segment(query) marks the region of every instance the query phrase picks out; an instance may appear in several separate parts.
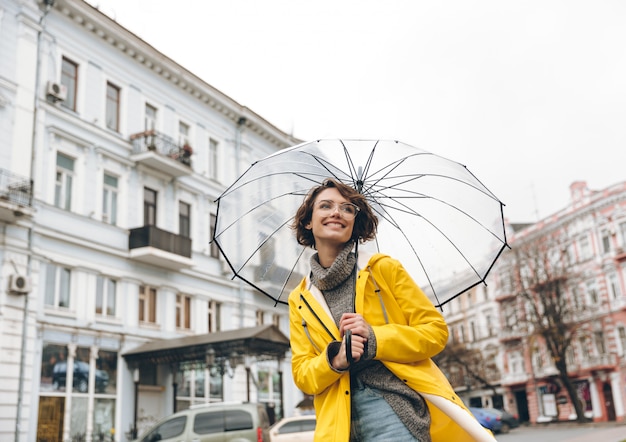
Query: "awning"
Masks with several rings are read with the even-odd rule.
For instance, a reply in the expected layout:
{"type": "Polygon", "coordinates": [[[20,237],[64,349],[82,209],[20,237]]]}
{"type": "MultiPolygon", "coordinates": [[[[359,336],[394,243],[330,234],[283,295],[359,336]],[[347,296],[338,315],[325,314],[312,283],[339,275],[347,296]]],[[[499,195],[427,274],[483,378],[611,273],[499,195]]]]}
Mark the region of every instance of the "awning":
{"type": "Polygon", "coordinates": [[[258,360],[283,359],[289,348],[289,339],[274,325],[263,325],[260,326],[171,339],[155,340],[144,344],[122,355],[130,366],[148,363],[159,364],[186,363],[197,361],[204,361],[208,350],[213,349],[217,358],[229,357],[233,354],[253,356],[258,360]]]}

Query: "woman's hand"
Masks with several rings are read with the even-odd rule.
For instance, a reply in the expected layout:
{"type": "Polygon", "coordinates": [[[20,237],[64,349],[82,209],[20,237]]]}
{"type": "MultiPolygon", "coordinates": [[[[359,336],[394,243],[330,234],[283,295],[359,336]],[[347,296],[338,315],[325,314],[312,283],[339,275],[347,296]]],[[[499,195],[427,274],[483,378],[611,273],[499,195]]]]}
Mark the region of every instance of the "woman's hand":
{"type": "Polygon", "coordinates": [[[344,313],[340,319],[339,328],[342,337],[344,335],[346,330],[351,330],[353,337],[356,335],[362,337],[366,339],[369,338],[369,333],[370,329],[369,325],[360,314],[354,313],[344,313]]]}
{"type": "MultiPolygon", "coordinates": [[[[338,370],[347,370],[350,365],[346,351],[347,347],[347,337],[344,333],[343,341],[338,354],[333,359],[331,363],[334,368],[338,370]]],[[[360,359],[364,352],[366,339],[362,336],[351,334],[351,359],[355,362],[360,359]]]]}
{"type": "Polygon", "coordinates": [[[333,359],[332,363],[333,367],[339,370],[344,370],[349,368],[351,362],[360,360],[364,352],[365,346],[369,336],[369,325],[360,314],[354,313],[344,313],[340,321],[339,327],[343,342],[340,351],[333,359]],[[347,340],[346,333],[349,329],[351,336],[349,340],[351,345],[351,358],[349,358],[346,352],[347,344],[347,340]]]}

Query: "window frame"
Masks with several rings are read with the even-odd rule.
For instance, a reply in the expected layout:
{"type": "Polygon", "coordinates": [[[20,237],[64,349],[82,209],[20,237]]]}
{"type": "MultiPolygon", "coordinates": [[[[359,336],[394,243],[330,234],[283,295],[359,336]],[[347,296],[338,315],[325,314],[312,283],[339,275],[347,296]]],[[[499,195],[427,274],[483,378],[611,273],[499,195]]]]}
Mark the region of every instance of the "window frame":
{"type": "Polygon", "coordinates": [[[213,213],[210,213],[209,218],[209,253],[210,257],[218,259],[220,258],[220,252],[219,248],[217,244],[212,237],[216,227],[217,215],[213,213]]]}
{"type": "Polygon", "coordinates": [[[56,155],[55,181],[54,192],[54,206],[64,210],[71,211],[72,207],[73,191],[73,186],[75,175],[75,167],[76,159],[61,152],[57,152],[56,155]],[[68,161],[68,164],[72,164],[70,169],[59,163],[60,158],[68,161]]]}
{"type": "Polygon", "coordinates": [[[158,191],[144,186],[143,199],[143,210],[144,226],[157,226],[158,195],[158,191]],[[148,199],[147,196],[150,196],[154,198],[148,199]]]}
{"type": "Polygon", "coordinates": [[[192,297],[181,293],[177,293],[176,296],[176,328],[180,330],[191,330],[191,309],[192,297]]]}
{"type": "Polygon", "coordinates": [[[190,204],[183,201],[179,200],[179,235],[186,238],[191,238],[191,212],[192,208],[190,204]]]}
{"type": "Polygon", "coordinates": [[[46,270],[46,282],[44,300],[44,305],[49,308],[70,310],[72,302],[71,296],[72,280],[72,272],[69,267],[48,263],[46,270]],[[52,290],[52,296],[50,296],[50,290],[52,290]]]}
{"type": "Polygon", "coordinates": [[[102,275],[98,275],[96,281],[96,296],[94,310],[97,317],[104,318],[113,318],[117,317],[118,293],[118,282],[116,279],[102,275]],[[101,297],[100,305],[100,311],[98,311],[99,297],[101,297]],[[112,287],[113,293],[109,293],[112,287]],[[113,304],[112,310],[109,304],[113,304]]]}
{"type": "Polygon", "coordinates": [[[111,173],[105,171],[103,174],[103,190],[102,195],[103,199],[102,204],[102,221],[112,225],[117,225],[119,192],[119,177],[111,173]],[[107,182],[107,177],[115,181],[115,185],[107,182]]]}
{"type": "Polygon", "coordinates": [[[120,133],[120,122],[121,100],[121,87],[118,86],[110,81],[106,81],[105,106],[105,124],[107,129],[120,133]]]}
{"type": "Polygon", "coordinates": [[[61,78],[60,83],[66,87],[67,91],[67,95],[65,100],[61,102],[61,106],[75,112],[77,108],[77,93],[79,77],[79,64],[75,62],[66,56],[62,56],[61,65],[61,78]]]}
{"type": "Polygon", "coordinates": [[[151,130],[155,130],[157,126],[158,112],[158,108],[150,103],[146,102],[144,108],[144,130],[148,131],[151,130]]]}
{"type": "Polygon", "coordinates": [[[218,179],[218,173],[219,151],[219,142],[213,138],[209,138],[208,148],[207,169],[208,174],[209,178],[216,180],[218,179]]]}
{"type": "Polygon", "coordinates": [[[138,311],[138,320],[140,324],[158,324],[157,319],[157,289],[148,285],[141,285],[139,288],[138,311]]]}

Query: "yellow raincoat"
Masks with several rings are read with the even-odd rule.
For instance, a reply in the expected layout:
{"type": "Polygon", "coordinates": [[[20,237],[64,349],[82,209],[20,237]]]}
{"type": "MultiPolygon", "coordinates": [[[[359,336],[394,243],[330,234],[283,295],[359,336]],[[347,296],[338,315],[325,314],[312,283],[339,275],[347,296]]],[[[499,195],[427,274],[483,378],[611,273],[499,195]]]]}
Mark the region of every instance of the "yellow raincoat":
{"type": "MultiPolygon", "coordinates": [[[[398,261],[382,254],[376,254],[370,258],[359,256],[359,271],[356,284],[355,308],[371,326],[376,337],[377,349],[375,359],[381,360],[387,368],[425,398],[431,415],[431,434],[433,442],[495,441],[491,433],[480,426],[456,394],[443,374],[430,358],[437,354],[445,347],[449,331],[443,317],[398,261]]],[[[340,334],[322,294],[306,277],[289,295],[290,331],[293,376],[296,386],[306,394],[313,395],[317,420],[315,441],[349,442],[350,430],[350,372],[338,372],[330,368],[325,349],[331,341],[341,341],[340,334]]]]}

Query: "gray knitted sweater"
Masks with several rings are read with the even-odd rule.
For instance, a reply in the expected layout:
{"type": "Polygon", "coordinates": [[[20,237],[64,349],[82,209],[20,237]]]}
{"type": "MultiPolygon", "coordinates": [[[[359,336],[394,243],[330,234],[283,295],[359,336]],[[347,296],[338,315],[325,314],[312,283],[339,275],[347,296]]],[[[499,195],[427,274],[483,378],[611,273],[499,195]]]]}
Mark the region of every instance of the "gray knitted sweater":
{"type": "MultiPolygon", "coordinates": [[[[427,406],[421,395],[412,389],[390,371],[379,361],[374,360],[376,353],[376,338],[371,328],[364,356],[350,367],[352,384],[357,380],[369,387],[378,389],[384,398],[415,438],[422,442],[430,442],[430,414],[427,406]]],[[[329,268],[324,268],[320,265],[317,253],[311,259],[311,281],[322,293],[337,325],[343,313],[354,312],[355,277],[357,271],[355,254],[351,252],[355,244],[349,242],[329,268]]],[[[332,342],[328,349],[329,362],[336,355],[342,342],[332,342]]],[[[354,428],[354,421],[351,430],[351,442],[360,440],[358,428],[354,428]]]]}

